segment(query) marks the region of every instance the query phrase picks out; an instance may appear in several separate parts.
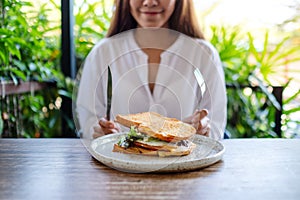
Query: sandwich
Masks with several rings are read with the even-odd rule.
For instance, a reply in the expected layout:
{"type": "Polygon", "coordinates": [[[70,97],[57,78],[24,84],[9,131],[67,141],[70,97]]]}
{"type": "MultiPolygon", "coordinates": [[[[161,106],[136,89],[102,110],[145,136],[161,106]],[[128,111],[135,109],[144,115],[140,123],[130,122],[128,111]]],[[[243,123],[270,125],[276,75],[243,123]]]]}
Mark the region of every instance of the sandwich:
{"type": "Polygon", "coordinates": [[[173,156],[181,156],[188,155],[192,152],[196,145],[191,141],[192,136],[196,134],[196,129],[192,126],[177,119],[165,117],[157,113],[153,112],[145,112],[141,113],[125,115],[116,115],[116,122],[126,127],[130,128],[130,131],[115,144],[114,145],[113,152],[118,152],[130,154],[134,154],[152,156],[166,157],[173,156]]]}

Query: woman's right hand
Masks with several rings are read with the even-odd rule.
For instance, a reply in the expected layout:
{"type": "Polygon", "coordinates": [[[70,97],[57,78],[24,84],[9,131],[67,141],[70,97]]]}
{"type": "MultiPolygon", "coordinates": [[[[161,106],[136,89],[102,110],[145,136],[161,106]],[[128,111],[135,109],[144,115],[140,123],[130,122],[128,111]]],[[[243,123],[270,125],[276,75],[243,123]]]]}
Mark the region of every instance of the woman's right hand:
{"type": "Polygon", "coordinates": [[[94,131],[93,138],[95,138],[109,134],[114,133],[120,132],[120,127],[115,122],[111,121],[109,121],[105,118],[101,118],[98,123],[98,124],[99,125],[94,127],[94,131]]]}

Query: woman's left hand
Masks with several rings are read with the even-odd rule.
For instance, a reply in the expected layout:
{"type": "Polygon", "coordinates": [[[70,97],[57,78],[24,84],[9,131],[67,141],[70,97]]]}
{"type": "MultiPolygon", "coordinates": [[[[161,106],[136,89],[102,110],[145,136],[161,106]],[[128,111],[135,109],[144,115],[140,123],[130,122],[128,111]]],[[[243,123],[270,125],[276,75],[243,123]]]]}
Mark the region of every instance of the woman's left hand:
{"type": "Polygon", "coordinates": [[[203,110],[196,110],[194,114],[192,115],[191,119],[191,123],[196,129],[196,133],[201,135],[208,136],[209,136],[210,132],[210,121],[208,117],[207,118],[208,112],[206,109],[201,109],[203,110]]]}

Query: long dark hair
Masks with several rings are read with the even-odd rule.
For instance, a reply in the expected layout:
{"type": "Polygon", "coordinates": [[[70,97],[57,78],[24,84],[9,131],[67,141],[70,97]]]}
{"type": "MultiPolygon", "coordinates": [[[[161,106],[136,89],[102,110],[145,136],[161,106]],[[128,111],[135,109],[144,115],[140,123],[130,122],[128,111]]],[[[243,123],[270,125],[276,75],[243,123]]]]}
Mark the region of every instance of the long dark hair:
{"type": "MultiPolygon", "coordinates": [[[[169,28],[176,31],[180,32],[191,37],[196,38],[204,39],[204,36],[198,24],[194,9],[193,0],[176,0],[175,9],[169,20],[169,28]]],[[[106,37],[110,37],[119,33],[129,30],[137,28],[137,23],[135,19],[131,16],[130,9],[129,0],[115,0],[114,5],[115,5],[114,9],[114,13],[112,17],[110,27],[108,30],[106,37]]]]}

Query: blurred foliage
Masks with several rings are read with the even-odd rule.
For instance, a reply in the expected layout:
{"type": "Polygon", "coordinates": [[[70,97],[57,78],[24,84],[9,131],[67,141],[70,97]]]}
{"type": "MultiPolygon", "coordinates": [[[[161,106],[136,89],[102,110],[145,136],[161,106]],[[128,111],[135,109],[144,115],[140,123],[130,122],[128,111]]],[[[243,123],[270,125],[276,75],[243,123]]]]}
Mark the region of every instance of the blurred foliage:
{"type": "Polygon", "coordinates": [[[48,28],[49,20],[47,6],[45,3],[38,11],[34,10],[30,2],[13,0],[6,1],[2,0],[1,10],[0,45],[1,78],[12,80],[17,84],[20,79],[24,81],[31,80],[43,81],[45,80],[62,78],[59,69],[59,56],[60,52],[57,48],[59,44],[58,37],[52,36],[47,36],[47,33],[59,27],[48,28]],[[24,13],[23,9],[27,9],[26,13],[24,13]]]}
{"type": "MultiPolygon", "coordinates": [[[[1,0],[0,5],[1,14],[0,41],[0,77],[3,84],[12,81],[16,85],[22,84],[22,82],[31,81],[56,83],[55,87],[29,94],[6,96],[4,93],[1,98],[1,124],[0,134],[3,132],[4,122],[17,124],[9,131],[13,133],[17,131],[20,133],[14,137],[59,137],[61,132],[61,117],[62,113],[57,105],[61,98],[59,91],[66,89],[66,80],[60,70],[59,64],[60,56],[59,44],[60,40],[59,36],[52,33],[60,29],[59,25],[55,27],[49,25],[51,17],[47,14],[51,11],[48,8],[49,4],[43,4],[37,11],[30,1],[8,0],[1,0]],[[16,105],[20,110],[20,115],[21,119],[16,119],[16,105]]],[[[7,135],[3,134],[4,138],[7,135]]]]}
{"type": "Polygon", "coordinates": [[[75,41],[77,64],[78,68],[80,68],[83,61],[91,49],[94,45],[96,43],[100,40],[105,37],[108,28],[110,23],[111,14],[111,10],[112,6],[111,5],[112,1],[101,0],[91,3],[87,0],[83,0],[80,4],[76,2],[74,6],[77,8],[74,12],[75,16],[75,33],[74,31],[75,37],[75,41]]]}
{"type": "MultiPolygon", "coordinates": [[[[238,27],[217,27],[211,26],[212,33],[211,43],[218,49],[224,67],[226,82],[228,86],[227,92],[228,96],[228,112],[227,129],[232,138],[267,137],[276,137],[280,136],[273,131],[275,126],[275,114],[276,110],[284,109],[285,105],[297,97],[300,91],[297,91],[289,100],[284,100],[282,108],[276,99],[273,93],[274,87],[270,84],[269,76],[275,73],[274,67],[292,63],[300,60],[300,47],[289,44],[289,38],[285,38],[276,44],[269,43],[269,32],[265,33],[264,44],[262,49],[255,46],[254,40],[251,34],[243,35],[238,27]],[[284,59],[288,56],[292,59],[288,60],[284,59]]],[[[281,123],[283,127],[288,128],[287,125],[292,123],[287,116],[281,123]]],[[[282,110],[283,114],[288,115],[294,112],[298,112],[300,109],[291,109],[289,110],[282,110]]],[[[283,89],[288,88],[288,82],[284,85],[282,85],[283,89]]],[[[300,121],[293,121],[293,123],[300,124],[300,121]]],[[[297,130],[293,130],[296,134],[297,130]]]]}

